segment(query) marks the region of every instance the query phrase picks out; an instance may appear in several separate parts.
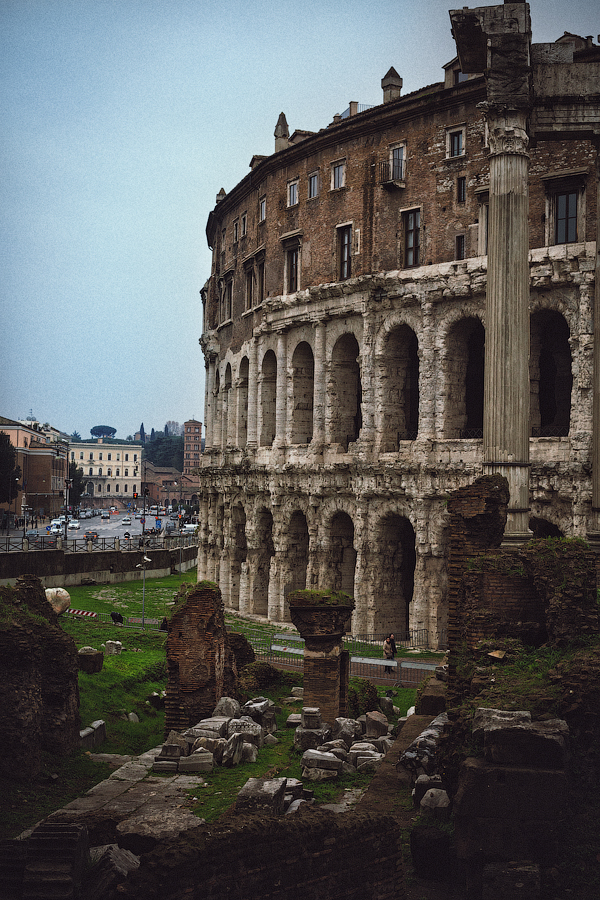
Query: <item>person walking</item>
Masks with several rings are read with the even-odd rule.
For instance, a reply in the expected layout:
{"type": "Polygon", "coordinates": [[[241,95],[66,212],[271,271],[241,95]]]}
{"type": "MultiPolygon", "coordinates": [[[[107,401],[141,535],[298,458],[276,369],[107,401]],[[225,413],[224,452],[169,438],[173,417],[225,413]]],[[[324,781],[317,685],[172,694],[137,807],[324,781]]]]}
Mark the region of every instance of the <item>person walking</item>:
{"type": "MultiPolygon", "coordinates": [[[[383,652],[385,660],[389,661],[393,660],[396,650],[394,638],[392,632],[386,636],[383,645],[383,652]]],[[[387,665],[385,667],[386,675],[393,675],[394,667],[387,665]]]]}

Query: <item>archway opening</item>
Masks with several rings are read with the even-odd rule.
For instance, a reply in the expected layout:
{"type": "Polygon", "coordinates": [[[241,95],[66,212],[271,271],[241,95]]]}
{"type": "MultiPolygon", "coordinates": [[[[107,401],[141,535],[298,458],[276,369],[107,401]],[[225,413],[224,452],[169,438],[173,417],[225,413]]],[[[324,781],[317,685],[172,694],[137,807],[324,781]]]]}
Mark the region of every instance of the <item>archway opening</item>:
{"type": "Polygon", "coordinates": [[[272,350],[268,350],[263,359],[261,371],[261,404],[260,408],[261,416],[260,446],[272,446],[276,431],[276,396],[277,362],[275,354],[272,350]]]}
{"type": "Polygon", "coordinates": [[[331,522],[331,534],[330,538],[331,548],[329,577],[331,578],[331,589],[340,590],[354,596],[354,586],[355,570],[357,554],[354,548],[354,526],[352,520],[346,512],[337,512],[331,522]]]}
{"type": "Polygon", "coordinates": [[[240,579],[242,568],[242,564],[246,562],[247,556],[246,521],[246,514],[241,504],[236,504],[232,510],[232,520],[231,524],[232,532],[232,549],[230,561],[230,605],[232,609],[239,609],[240,591],[240,579]]]}
{"type": "Polygon", "coordinates": [[[289,605],[287,599],[288,594],[296,590],[304,590],[306,585],[309,549],[309,533],[305,514],[297,510],[292,514],[288,530],[287,553],[287,569],[285,593],[284,616],[284,621],[290,621],[289,605]]]}
{"type": "Polygon", "coordinates": [[[271,560],[275,552],[273,538],[273,518],[271,512],[264,507],[259,511],[256,526],[256,547],[257,559],[253,582],[252,610],[255,615],[268,616],[268,602],[271,560]]]}
{"type": "Polygon", "coordinates": [[[414,331],[406,325],[401,325],[390,332],[385,342],[380,367],[380,384],[382,416],[381,421],[381,448],[383,452],[392,452],[397,450],[401,441],[417,439],[418,433],[419,407],[419,371],[418,342],[414,331]]]}
{"type": "Polygon", "coordinates": [[[362,417],[361,404],[362,400],[360,370],[358,359],[360,350],[356,337],[352,334],[345,334],[338,339],[332,352],[330,385],[328,393],[329,429],[331,442],[341,444],[346,450],[349,443],[357,440],[362,426],[362,417]]]}
{"type": "Polygon", "coordinates": [[[240,364],[238,385],[237,422],[237,446],[241,448],[245,448],[247,441],[248,403],[249,361],[247,357],[243,357],[240,364]]]}
{"type": "Polygon", "coordinates": [[[292,384],[293,400],[291,441],[295,444],[308,444],[312,440],[313,430],[314,380],[314,359],[312,349],[308,343],[303,341],[296,347],[292,359],[292,384]]]}
{"type": "Polygon", "coordinates": [[[381,521],[379,528],[377,572],[375,580],[375,593],[377,604],[374,613],[374,631],[379,634],[392,632],[403,637],[408,634],[410,605],[413,597],[416,556],[415,532],[409,520],[397,514],[390,514],[381,521]]]}
{"type": "Polygon", "coordinates": [[[482,438],[483,434],[485,332],[481,321],[475,317],[468,317],[457,322],[448,332],[446,362],[446,409],[444,434],[446,438],[482,438]]]}
{"type": "Polygon", "coordinates": [[[554,310],[539,310],[531,316],[530,379],[531,428],[533,437],[548,437],[567,436],[569,432],[571,408],[572,374],[572,360],[569,342],[569,327],[563,316],[554,310]]]}

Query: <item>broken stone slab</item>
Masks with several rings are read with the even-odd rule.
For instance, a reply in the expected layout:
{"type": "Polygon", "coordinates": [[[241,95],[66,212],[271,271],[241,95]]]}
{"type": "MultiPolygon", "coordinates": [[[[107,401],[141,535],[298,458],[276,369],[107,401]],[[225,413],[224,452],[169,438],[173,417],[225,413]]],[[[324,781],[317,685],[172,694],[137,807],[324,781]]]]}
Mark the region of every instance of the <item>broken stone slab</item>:
{"type": "MultiPolygon", "coordinates": [[[[330,780],[335,780],[338,776],[338,772],[332,769],[325,769],[314,767],[302,768],[302,778],[307,781],[314,783],[324,782],[330,780]]],[[[356,771],[352,766],[352,773],[356,771]]],[[[347,765],[345,762],[343,766],[347,765]]]]}
{"type": "Polygon", "coordinates": [[[309,749],[302,754],[301,765],[305,768],[318,768],[332,770],[336,772],[341,772],[342,762],[334,754],[326,752],[321,752],[313,749],[309,749]]]}
{"type": "Polygon", "coordinates": [[[78,652],[78,666],[80,670],[87,674],[95,674],[101,671],[103,667],[104,657],[104,653],[93,648],[81,648],[78,652]]]}
{"type": "Polygon", "coordinates": [[[329,746],[330,742],[328,744],[322,745],[316,748],[319,752],[327,752],[331,753],[335,756],[342,761],[346,761],[348,759],[349,751],[344,747],[342,748],[329,746]]]}
{"type": "Polygon", "coordinates": [[[531,714],[529,710],[513,711],[481,707],[476,710],[473,720],[472,731],[473,736],[476,740],[483,739],[485,730],[488,725],[497,724],[501,724],[514,726],[519,725],[526,724],[531,722],[531,714]]]}
{"type": "Polygon", "coordinates": [[[302,687],[293,687],[291,691],[291,695],[295,698],[298,699],[302,699],[304,695],[304,688],[302,687]]]}
{"type": "Polygon", "coordinates": [[[153,771],[159,772],[178,773],[178,767],[179,759],[169,759],[157,757],[153,764],[153,771]]]}
{"type": "Polygon", "coordinates": [[[241,732],[236,732],[228,739],[225,747],[223,753],[221,765],[228,768],[236,766],[241,762],[243,753],[244,736],[241,732]]]}
{"type": "Polygon", "coordinates": [[[251,719],[247,718],[240,719],[231,719],[228,724],[227,729],[227,739],[234,733],[240,733],[244,735],[244,740],[248,743],[253,743],[259,748],[263,747],[264,737],[262,727],[251,719]]]}
{"type": "Polygon", "coordinates": [[[122,651],[122,641],[107,640],[105,646],[105,653],[107,656],[112,655],[120,655],[122,651]]]}
{"type": "Polygon", "coordinates": [[[190,744],[185,736],[175,731],[171,730],[168,735],[162,747],[169,745],[179,746],[182,756],[188,756],[190,744]]]}
{"type": "Polygon", "coordinates": [[[70,607],[71,601],[70,594],[63,588],[46,588],[45,591],[46,598],[50,604],[55,613],[59,615],[70,607]]]}
{"type": "Polygon", "coordinates": [[[394,742],[392,738],[388,735],[389,736],[382,736],[375,739],[371,739],[371,741],[377,750],[379,752],[385,755],[392,747],[394,742]]]}
{"type": "Polygon", "coordinates": [[[254,714],[261,715],[267,711],[270,707],[274,705],[272,701],[268,698],[262,697],[258,697],[246,702],[243,706],[242,709],[243,714],[253,716],[254,714]]]}
{"type": "Polygon", "coordinates": [[[335,740],[339,739],[343,741],[349,749],[356,740],[361,740],[363,734],[363,730],[359,721],[345,717],[339,717],[334,720],[332,731],[332,739],[335,740]]]}
{"type": "Polygon", "coordinates": [[[501,711],[486,711],[484,715],[478,716],[479,709],[474,719],[474,734],[483,735],[484,747],[484,756],[487,761],[501,765],[529,766],[551,769],[555,768],[562,769],[567,766],[569,755],[569,729],[565,720],[557,719],[533,722],[521,712],[512,717],[505,714],[501,711]],[[489,712],[502,714],[494,715],[489,712]]]}
{"type": "Polygon", "coordinates": [[[286,723],[286,727],[291,728],[298,728],[301,724],[301,714],[297,713],[293,713],[288,716],[286,723]]]}
{"type": "Polygon", "coordinates": [[[446,791],[439,788],[428,788],[420,802],[420,809],[422,814],[431,816],[439,821],[445,822],[449,820],[450,816],[450,800],[446,791]]]}
{"type": "Polygon", "coordinates": [[[381,764],[383,760],[383,756],[379,755],[373,758],[358,757],[356,768],[357,773],[364,774],[371,772],[375,772],[381,764]]]}
{"type": "Polygon", "coordinates": [[[433,775],[420,775],[417,779],[412,793],[414,806],[418,808],[423,797],[428,790],[434,788],[439,789],[443,789],[442,777],[438,774],[433,775]]]}
{"type": "Polygon", "coordinates": [[[165,743],[161,749],[161,753],[157,756],[155,761],[160,760],[169,759],[178,761],[182,755],[182,750],[180,746],[176,744],[165,743]]]}
{"type": "Polygon", "coordinates": [[[253,763],[257,761],[258,755],[258,748],[254,743],[249,743],[245,741],[242,747],[242,756],[241,763],[253,763]]]}
{"type": "Polygon", "coordinates": [[[161,841],[174,838],[201,825],[205,821],[180,808],[160,811],[152,810],[127,819],[121,822],[116,826],[117,838],[119,846],[137,855],[149,852],[161,841]]]}
{"type": "Polygon", "coordinates": [[[383,755],[374,749],[360,749],[356,750],[353,748],[349,751],[348,758],[348,762],[356,768],[359,766],[360,761],[370,759],[381,759],[383,755]]]}
{"type": "Polygon", "coordinates": [[[379,705],[382,713],[388,718],[392,717],[394,713],[394,707],[392,698],[385,696],[379,698],[379,705]]]}
{"type": "Polygon", "coordinates": [[[93,865],[92,873],[86,883],[85,894],[86,900],[101,900],[112,895],[117,886],[125,881],[130,873],[136,870],[140,864],[140,858],[128,850],[121,848],[116,844],[103,845],[105,846],[90,848],[90,858],[93,865]]]}
{"type": "Polygon", "coordinates": [[[322,728],[322,719],[320,709],[315,707],[304,707],[301,712],[301,724],[304,729],[316,730],[322,728]]]}
{"type": "Polygon", "coordinates": [[[449,725],[449,720],[446,713],[441,713],[429,725],[409,746],[400,756],[399,764],[414,774],[432,774],[435,767],[435,757],[440,738],[444,731],[449,725]]]}
{"type": "Polygon", "coordinates": [[[282,815],[284,811],[284,804],[287,782],[286,778],[265,779],[250,778],[238,793],[235,806],[236,811],[255,812],[259,811],[266,812],[276,815],[282,815]]]}
{"type": "Polygon", "coordinates": [[[191,748],[191,752],[193,753],[201,749],[210,752],[213,756],[215,764],[219,766],[222,764],[223,755],[227,742],[225,738],[201,737],[196,739],[191,748]]]}
{"type": "Polygon", "coordinates": [[[294,745],[296,749],[303,751],[316,748],[327,742],[331,734],[330,726],[326,725],[318,729],[308,729],[300,726],[296,729],[294,737],[294,745]]]}
{"type": "Polygon", "coordinates": [[[178,768],[179,773],[202,772],[212,772],[214,768],[214,757],[212,753],[204,749],[200,749],[187,756],[179,759],[178,768]]]}
{"type": "Polygon", "coordinates": [[[213,713],[213,718],[218,717],[224,717],[239,718],[241,711],[241,705],[236,699],[228,697],[221,697],[217,704],[213,713]]]}
{"type": "Polygon", "coordinates": [[[279,739],[273,734],[269,733],[264,736],[264,746],[269,747],[274,746],[279,743],[279,739]]]}
{"type": "Polygon", "coordinates": [[[215,716],[203,720],[188,729],[183,733],[185,737],[192,737],[194,738],[204,736],[221,737],[225,737],[227,732],[227,727],[230,717],[219,716],[215,716]]]}

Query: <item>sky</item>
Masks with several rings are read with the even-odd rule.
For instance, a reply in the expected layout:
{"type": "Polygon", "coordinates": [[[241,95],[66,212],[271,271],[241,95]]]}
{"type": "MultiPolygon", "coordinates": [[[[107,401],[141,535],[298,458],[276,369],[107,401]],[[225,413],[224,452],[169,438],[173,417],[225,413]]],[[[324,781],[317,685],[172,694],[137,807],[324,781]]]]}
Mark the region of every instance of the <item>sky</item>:
{"type": "MultiPolygon", "coordinates": [[[[211,255],[205,237],[206,221],[221,187],[227,192],[247,174],[252,156],[274,152],[273,132],[280,112],[284,110],[290,130],[324,128],[354,100],[366,104],[382,103],[381,79],[392,65],[403,79],[403,94],[443,79],[442,66],[456,56],[448,10],[462,5],[441,0],[336,0],[219,0],[0,0],[0,322],[3,339],[0,381],[0,415],[18,420],[30,416],[85,439],[96,424],[113,426],[121,440],[143,427],[162,430],[167,420],[204,419],[204,363],[199,344],[202,326],[200,290],[210,274],[211,255]]],[[[597,0],[530,0],[534,42],[553,42],[566,31],[596,37],[600,28],[597,0]]]]}

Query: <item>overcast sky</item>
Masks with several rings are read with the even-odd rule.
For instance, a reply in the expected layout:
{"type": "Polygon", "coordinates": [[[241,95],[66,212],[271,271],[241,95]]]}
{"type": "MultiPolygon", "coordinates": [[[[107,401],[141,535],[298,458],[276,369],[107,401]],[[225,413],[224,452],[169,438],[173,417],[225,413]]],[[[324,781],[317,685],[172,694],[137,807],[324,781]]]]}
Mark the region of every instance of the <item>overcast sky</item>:
{"type": "MultiPolygon", "coordinates": [[[[0,378],[0,415],[17,419],[32,415],[69,433],[76,430],[86,439],[95,424],[111,425],[122,439],[140,428],[161,430],[167,420],[204,419],[204,364],[198,341],[201,331],[200,289],[211,272],[204,227],[219,188],[229,191],[247,172],[252,155],[274,152],[273,132],[279,113],[285,111],[290,130],[323,128],[353,100],[371,105],[382,102],[381,78],[393,65],[404,80],[403,94],[442,79],[442,66],[456,55],[447,11],[461,5],[441,0],[306,0],[221,0],[0,0],[0,111],[2,122],[0,201],[2,362],[0,378]]],[[[596,37],[600,27],[597,0],[531,0],[534,42],[554,41],[566,31],[596,37]]]]}

